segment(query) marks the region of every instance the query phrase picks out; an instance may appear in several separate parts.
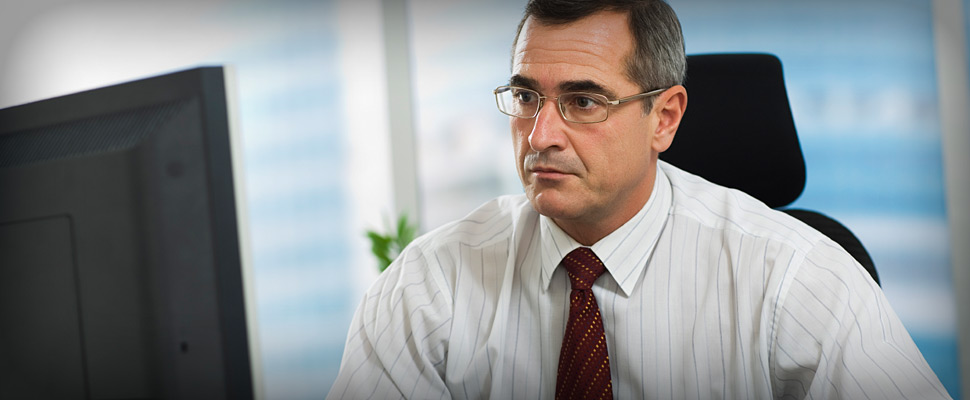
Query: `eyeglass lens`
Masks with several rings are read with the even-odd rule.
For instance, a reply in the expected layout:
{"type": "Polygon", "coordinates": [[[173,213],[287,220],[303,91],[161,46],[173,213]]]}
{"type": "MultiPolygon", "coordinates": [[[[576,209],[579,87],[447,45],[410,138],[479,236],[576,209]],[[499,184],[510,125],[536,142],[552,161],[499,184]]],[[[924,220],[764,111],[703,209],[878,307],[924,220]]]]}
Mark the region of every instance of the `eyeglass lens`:
{"type": "MultiPolygon", "coordinates": [[[[574,122],[598,122],[606,119],[608,111],[608,100],[604,97],[596,94],[584,93],[564,93],[556,99],[562,113],[566,120],[574,122]]],[[[520,118],[532,118],[536,116],[541,102],[539,93],[529,89],[513,87],[500,87],[495,91],[498,107],[503,113],[520,118]]]]}

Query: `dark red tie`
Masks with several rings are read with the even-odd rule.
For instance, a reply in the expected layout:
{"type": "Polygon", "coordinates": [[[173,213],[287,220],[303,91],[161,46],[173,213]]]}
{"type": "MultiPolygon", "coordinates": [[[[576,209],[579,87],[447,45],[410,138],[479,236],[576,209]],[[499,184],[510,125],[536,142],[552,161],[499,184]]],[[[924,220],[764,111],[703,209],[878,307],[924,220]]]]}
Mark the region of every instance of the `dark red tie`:
{"type": "Polygon", "coordinates": [[[605,267],[598,257],[589,248],[581,247],[571,252],[562,260],[561,265],[567,269],[572,285],[569,317],[561,350],[557,378],[556,399],[613,399],[609,360],[602,320],[599,308],[591,289],[596,279],[605,271],[605,267]]]}

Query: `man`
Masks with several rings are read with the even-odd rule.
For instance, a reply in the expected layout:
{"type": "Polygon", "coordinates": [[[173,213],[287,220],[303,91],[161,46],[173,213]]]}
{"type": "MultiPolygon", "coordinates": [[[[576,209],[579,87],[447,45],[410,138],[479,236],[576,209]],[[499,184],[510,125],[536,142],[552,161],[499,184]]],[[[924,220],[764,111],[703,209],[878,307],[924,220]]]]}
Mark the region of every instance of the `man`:
{"type": "Polygon", "coordinates": [[[464,218],[417,239],[383,275],[366,295],[352,323],[338,379],[331,390],[330,398],[474,398],[521,399],[548,398],[948,398],[946,393],[876,285],[850,255],[820,233],[738,191],[719,187],[658,160],[658,154],[669,147],[687,105],[683,43],[679,23],[670,7],[660,0],[603,2],[534,0],[529,3],[515,40],[510,83],[495,90],[500,111],[509,114],[517,166],[526,194],[497,198],[464,218]]]}

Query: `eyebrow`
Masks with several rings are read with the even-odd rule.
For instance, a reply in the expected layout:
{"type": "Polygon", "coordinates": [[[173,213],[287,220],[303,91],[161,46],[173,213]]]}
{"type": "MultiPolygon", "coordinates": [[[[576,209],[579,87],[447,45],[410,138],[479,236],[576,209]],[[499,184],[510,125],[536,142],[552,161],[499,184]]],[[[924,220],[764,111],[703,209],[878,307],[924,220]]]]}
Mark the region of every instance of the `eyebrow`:
{"type": "Polygon", "coordinates": [[[509,85],[522,87],[535,90],[538,90],[538,82],[532,78],[528,78],[518,74],[511,76],[509,81],[509,85]]]}
{"type": "Polygon", "coordinates": [[[612,91],[597,83],[591,80],[581,80],[579,81],[567,81],[559,84],[559,88],[561,92],[584,92],[601,94],[609,98],[617,98],[616,94],[612,91]]]}
{"type": "MultiPolygon", "coordinates": [[[[578,80],[574,81],[566,81],[559,84],[558,87],[559,92],[585,92],[601,94],[609,98],[617,98],[616,94],[611,90],[591,80],[578,80]]],[[[511,77],[509,81],[509,85],[523,87],[539,91],[539,83],[534,79],[517,74],[511,77]]]]}

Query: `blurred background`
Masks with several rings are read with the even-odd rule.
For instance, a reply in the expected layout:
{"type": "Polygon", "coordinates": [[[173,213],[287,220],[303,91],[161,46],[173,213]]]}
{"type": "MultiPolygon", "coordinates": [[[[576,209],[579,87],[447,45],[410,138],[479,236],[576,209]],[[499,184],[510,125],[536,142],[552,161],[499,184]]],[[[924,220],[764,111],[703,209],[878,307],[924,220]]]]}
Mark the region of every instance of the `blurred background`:
{"type": "MultiPolygon", "coordinates": [[[[521,191],[514,167],[507,118],[496,110],[490,90],[508,81],[511,41],[525,1],[401,0],[151,1],[147,0],[0,0],[0,108],[200,65],[222,64],[234,67],[243,149],[265,392],[270,399],[312,399],[325,397],[336,375],[350,319],[364,290],[377,275],[377,260],[370,254],[365,229],[387,229],[400,211],[407,211],[424,232],[461,216],[494,196],[521,191]]],[[[806,191],[793,206],[819,210],[843,222],[859,236],[876,263],[885,293],[952,397],[961,398],[956,290],[953,278],[952,211],[968,205],[948,205],[939,76],[939,27],[934,25],[934,2],[914,0],[791,1],[781,0],[669,0],[683,22],[687,53],[746,51],[775,53],[782,60],[795,120],[808,167],[806,191]]],[[[961,12],[959,30],[965,47],[970,0],[953,0],[961,12]]]]}

